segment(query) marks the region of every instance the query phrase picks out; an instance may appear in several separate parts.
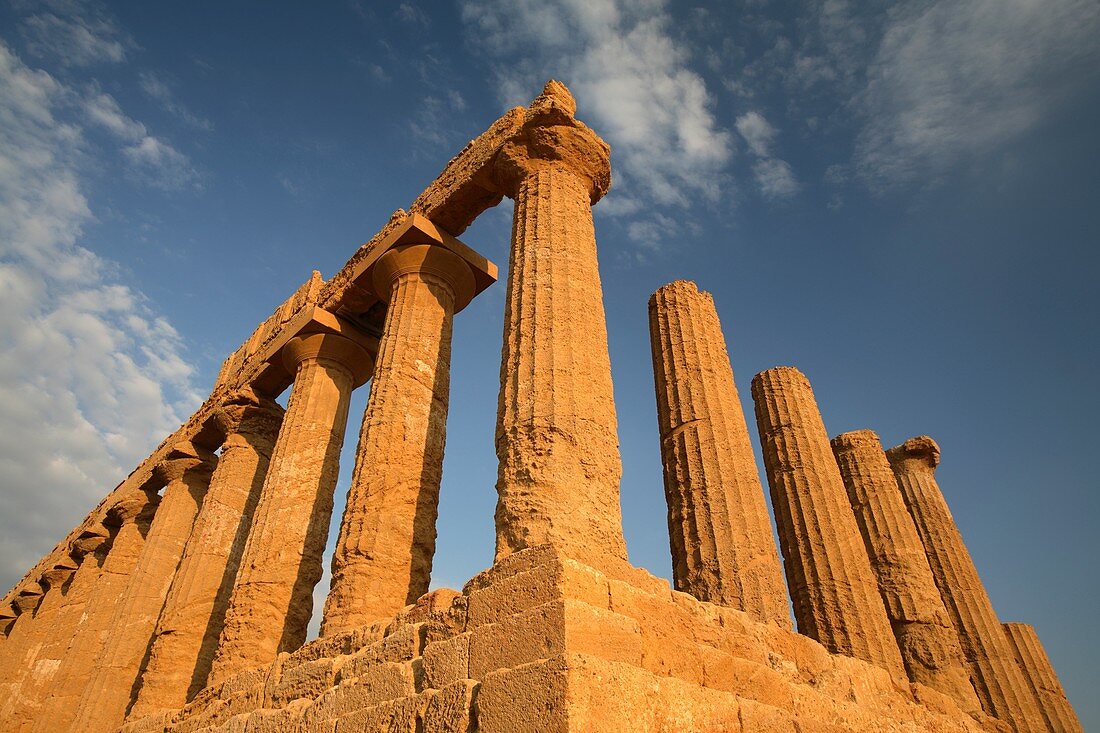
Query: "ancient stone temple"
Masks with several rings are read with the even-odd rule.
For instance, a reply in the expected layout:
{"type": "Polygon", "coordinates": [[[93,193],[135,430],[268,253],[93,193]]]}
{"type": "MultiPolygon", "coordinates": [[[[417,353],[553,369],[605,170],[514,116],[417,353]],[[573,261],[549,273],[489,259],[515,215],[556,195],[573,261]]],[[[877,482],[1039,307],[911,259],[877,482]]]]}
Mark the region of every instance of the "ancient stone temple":
{"type": "Polygon", "coordinates": [[[208,399],[11,590],[0,605],[0,732],[89,733],[618,732],[1081,731],[1035,629],[997,618],[933,475],[939,452],[930,438],[915,439],[886,452],[870,430],[830,439],[807,376],[789,366],[769,369],[752,380],[752,395],[769,493],[761,482],[745,411],[713,299],[690,282],[675,281],[653,294],[649,314],[674,586],[629,563],[618,495],[622,469],[592,208],[611,184],[610,148],[576,117],[576,104],[564,85],[552,81],[528,107],[510,110],[457,155],[406,211],[400,210],[329,280],[315,273],[227,358],[208,399]],[[506,195],[515,202],[505,307],[497,447],[496,561],[457,590],[429,591],[446,434],[454,318],[497,279],[497,267],[455,237],[506,195]],[[318,640],[306,641],[355,389],[372,382],[358,441],[318,640]],[[780,541],[773,541],[769,496],[780,541]]]}

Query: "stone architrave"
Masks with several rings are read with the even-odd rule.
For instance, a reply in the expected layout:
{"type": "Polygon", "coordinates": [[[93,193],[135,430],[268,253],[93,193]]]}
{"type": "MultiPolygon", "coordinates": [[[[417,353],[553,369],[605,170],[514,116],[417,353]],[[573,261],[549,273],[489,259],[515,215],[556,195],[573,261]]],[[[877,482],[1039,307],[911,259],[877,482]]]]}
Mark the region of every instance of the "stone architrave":
{"type": "Polygon", "coordinates": [[[619,486],[622,473],[605,318],[591,207],[610,186],[609,148],[593,131],[574,119],[575,103],[565,86],[552,81],[528,109],[526,125],[498,152],[494,170],[495,183],[515,204],[504,320],[501,378],[496,435],[498,466],[496,525],[496,557],[498,561],[517,550],[548,543],[598,568],[625,561],[626,551],[622,530],[619,486]]]}
{"type": "Polygon", "coordinates": [[[132,694],[148,651],[157,622],[209,483],[216,459],[212,454],[189,442],[175,444],[165,458],[154,468],[154,478],[164,486],[161,502],[150,528],[145,545],[114,614],[92,675],[82,694],[71,730],[75,733],[106,733],[120,727],[132,700],[132,694]]]}
{"type": "Polygon", "coordinates": [[[706,601],[742,610],[759,619],[791,626],[786,589],[748,430],[713,298],[690,281],[677,281],[659,288],[649,300],[649,320],[659,428],[675,588],[706,601]]]}
{"type": "Polygon", "coordinates": [[[1003,628],[1019,665],[1038,700],[1044,718],[1053,733],[1083,733],[1083,728],[1065,693],[1057,674],[1035,630],[1031,625],[1019,623],[1004,623],[1003,628]]]}
{"type": "Polygon", "coordinates": [[[375,291],[389,304],[367,407],[363,419],[354,471],[333,559],[331,588],[326,601],[321,634],[325,637],[393,615],[428,591],[434,551],[450,386],[450,362],[453,315],[470,302],[476,286],[471,268],[461,257],[442,247],[424,244],[400,246],[385,253],[376,263],[373,275],[375,291]]]}
{"type": "Polygon", "coordinates": [[[210,484],[159,620],[138,694],[129,716],[133,720],[158,711],[182,707],[194,693],[203,688],[217,645],[241,555],[282,419],[284,410],[270,398],[261,398],[249,390],[232,395],[214,416],[219,432],[225,437],[210,484]]]}
{"type": "Polygon", "coordinates": [[[1019,733],[1037,733],[1046,729],[1038,704],[1020,669],[981,579],[952,516],[935,477],[940,455],[939,446],[929,436],[918,436],[886,452],[908,510],[920,536],[940,595],[956,629],[969,667],[972,682],[986,712],[1008,723],[1019,733]]]}
{"type": "Polygon", "coordinates": [[[832,448],[876,577],[880,593],[910,679],[949,695],[965,711],[972,714],[981,712],[981,705],[971,684],[969,672],[956,632],[938,591],[919,535],[898,489],[896,481],[877,434],[869,429],[842,433],[832,440],[832,448]]]}
{"type": "Polygon", "coordinates": [[[129,583],[146,543],[146,537],[161,501],[155,493],[140,490],[129,493],[107,511],[104,526],[113,531],[99,577],[91,590],[77,624],[46,694],[32,729],[36,733],[55,733],[69,730],[76,713],[82,692],[101,660],[100,654],[117,607],[129,583]]]}
{"type": "Polygon", "coordinates": [[[296,650],[304,641],[312,610],[312,592],[322,573],[321,558],[326,542],[351,393],[370,376],[374,366],[373,358],[362,345],[346,336],[330,333],[296,336],[283,347],[282,357],[295,380],[242,556],[207,685],[216,684],[234,673],[271,663],[280,652],[296,650]]]}
{"type": "Polygon", "coordinates": [[[102,573],[101,566],[105,558],[109,534],[104,527],[94,527],[81,533],[72,543],[69,554],[78,564],[70,580],[64,585],[61,603],[40,640],[32,658],[28,657],[28,662],[21,679],[20,701],[15,705],[7,719],[12,730],[29,730],[41,711],[44,696],[54,679],[71,640],[74,636],[85,613],[89,598],[102,573]]]}
{"type": "Polygon", "coordinates": [[[904,666],[882,602],[866,550],[848,499],[810,383],[800,371],[791,367],[778,367],[761,372],[751,382],[761,443],[798,630],[823,644],[830,651],[862,659],[885,669],[900,680],[905,678],[904,666]]]}

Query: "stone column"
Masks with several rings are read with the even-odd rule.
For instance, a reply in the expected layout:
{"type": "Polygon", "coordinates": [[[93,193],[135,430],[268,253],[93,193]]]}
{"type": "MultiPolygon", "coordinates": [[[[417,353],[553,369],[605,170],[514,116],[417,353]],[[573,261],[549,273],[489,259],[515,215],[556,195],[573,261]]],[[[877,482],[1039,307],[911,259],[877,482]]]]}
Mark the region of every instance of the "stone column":
{"type": "Polygon", "coordinates": [[[713,298],[690,281],[677,281],[659,288],[649,300],[649,320],[659,428],[675,588],[706,601],[742,610],[763,621],[776,621],[790,628],[787,595],[764,496],[741,403],[713,298]]]}
{"type": "Polygon", "coordinates": [[[338,633],[396,613],[428,591],[435,546],[438,501],[444,451],[449,394],[452,318],[474,295],[474,274],[459,256],[440,246],[412,245],[389,250],[374,264],[374,290],[389,304],[369,398],[362,424],[354,472],[332,564],[332,586],[325,605],[322,635],[338,633]]]}
{"type": "Polygon", "coordinates": [[[549,542],[576,559],[598,566],[626,560],[619,494],[621,467],[606,327],[591,207],[606,191],[610,181],[609,148],[599,137],[572,117],[575,105],[564,86],[552,82],[528,111],[527,126],[499,152],[495,167],[496,185],[515,202],[505,313],[496,448],[499,461],[496,560],[521,549],[549,542]]]}
{"type": "Polygon", "coordinates": [[[1038,700],[1040,708],[1050,730],[1054,733],[1083,733],[1083,728],[1067,697],[1056,673],[1034,628],[1030,625],[1018,623],[1004,623],[1003,628],[1007,638],[1025,678],[1038,700]]]}
{"type": "Polygon", "coordinates": [[[922,436],[910,439],[886,452],[904,500],[922,541],[940,595],[955,627],[970,669],[971,680],[986,712],[1009,723],[1019,733],[1037,733],[1046,729],[1034,695],[1028,687],[970,555],[956,526],[934,475],[939,459],[939,448],[931,438],[922,436]]]}
{"type": "Polygon", "coordinates": [[[222,633],[207,684],[215,684],[237,672],[269,664],[282,651],[294,651],[304,642],[312,610],[312,592],[322,573],[321,558],[325,546],[352,390],[370,375],[374,361],[364,348],[349,338],[334,334],[314,334],[295,337],[284,348],[283,359],[296,377],[247,540],[225,618],[222,633]]]}
{"type": "Polygon", "coordinates": [[[63,595],[60,605],[38,643],[37,648],[23,672],[19,703],[15,705],[8,719],[12,730],[29,730],[39,716],[45,696],[55,678],[58,669],[87,609],[87,602],[101,574],[101,566],[105,558],[109,533],[103,527],[95,527],[81,533],[72,543],[69,554],[78,564],[71,578],[63,587],[63,595]]]}
{"type": "Polygon", "coordinates": [[[273,400],[260,398],[250,391],[236,394],[219,409],[214,418],[224,439],[218,462],[157,626],[137,699],[128,717],[135,719],[163,710],[180,708],[205,685],[220,633],[245,542],[284,412],[273,400]]]}
{"type": "Polygon", "coordinates": [[[132,491],[107,511],[104,525],[114,531],[99,577],[90,592],[77,626],[68,644],[33,727],[34,733],[55,733],[69,730],[84,688],[96,668],[102,660],[100,654],[117,607],[126,589],[145,544],[145,539],[160,502],[160,496],[143,491],[132,491]]]}
{"type": "Polygon", "coordinates": [[[12,717],[15,710],[27,702],[27,678],[34,659],[42,645],[54,633],[56,616],[64,597],[64,587],[77,568],[70,558],[65,558],[43,573],[39,581],[39,586],[43,591],[34,609],[24,613],[25,621],[18,636],[0,650],[0,670],[4,670],[3,681],[0,685],[0,730],[16,729],[12,717]]]}
{"type": "Polygon", "coordinates": [[[831,651],[862,659],[885,669],[899,679],[905,679],[903,663],[884,608],[866,550],[847,497],[809,381],[800,371],[791,367],[777,367],[757,374],[752,383],[752,394],[788,583],[799,631],[819,641],[831,651]]]}
{"type": "Polygon", "coordinates": [[[194,523],[199,507],[208,488],[212,470],[216,461],[213,455],[189,443],[177,443],[154,470],[155,478],[165,485],[160,506],[150,527],[146,542],[126,588],[117,606],[89,683],[84,689],[71,730],[89,733],[113,731],[121,725],[132,700],[132,693],[148,651],[156,625],[194,523]]]}
{"type": "Polygon", "coordinates": [[[969,671],[955,630],[938,591],[917,530],[907,510],[877,434],[868,429],[841,434],[832,440],[832,446],[845,487],[877,579],[880,593],[910,679],[933,688],[953,698],[964,711],[973,714],[983,710],[970,681],[969,671]]]}

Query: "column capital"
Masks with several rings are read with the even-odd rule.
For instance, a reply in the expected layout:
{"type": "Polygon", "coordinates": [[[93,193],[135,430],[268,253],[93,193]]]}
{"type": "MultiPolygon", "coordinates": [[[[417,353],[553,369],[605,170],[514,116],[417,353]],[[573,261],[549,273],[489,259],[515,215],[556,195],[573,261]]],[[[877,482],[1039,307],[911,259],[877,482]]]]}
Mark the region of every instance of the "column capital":
{"type": "Polygon", "coordinates": [[[38,582],[30,582],[24,586],[12,601],[13,608],[21,614],[31,612],[36,609],[45,591],[38,582]]]}
{"type": "Polygon", "coordinates": [[[168,454],[153,468],[153,473],[157,481],[165,485],[182,478],[186,473],[211,473],[216,462],[213,454],[189,442],[181,442],[172,446],[168,454]]]}
{"type": "Polygon", "coordinates": [[[420,273],[435,276],[448,284],[454,296],[454,312],[460,312],[472,300],[475,290],[475,279],[469,264],[456,254],[443,247],[430,244],[414,244],[394,247],[381,256],[374,266],[372,280],[375,291],[382,300],[388,303],[392,296],[393,285],[403,276],[420,273]]]}
{"type": "Polygon", "coordinates": [[[106,510],[104,518],[105,527],[117,528],[133,522],[139,522],[146,525],[150,523],[161,498],[154,492],[142,488],[128,493],[119,499],[106,510]]]}
{"type": "Polygon", "coordinates": [[[353,378],[353,386],[359,386],[366,382],[374,371],[374,358],[363,346],[348,338],[334,333],[316,333],[296,336],[287,342],[283,349],[282,358],[286,367],[292,374],[296,374],[299,365],[303,362],[309,360],[333,362],[348,372],[353,378]]]}
{"type": "Polygon", "coordinates": [[[81,532],[76,539],[73,540],[70,546],[69,555],[78,560],[87,555],[95,552],[106,543],[109,542],[109,533],[105,527],[100,525],[90,527],[81,532]]]}
{"type": "Polygon", "coordinates": [[[233,445],[242,438],[246,442],[273,446],[281,424],[285,410],[272,399],[259,395],[249,387],[230,394],[215,411],[212,421],[222,438],[223,446],[233,445]]]}
{"type": "Polygon", "coordinates": [[[899,467],[903,464],[921,463],[928,469],[934,471],[938,466],[940,459],[940,450],[938,445],[930,436],[922,435],[907,440],[885,452],[892,466],[899,467]]]}
{"type": "Polygon", "coordinates": [[[77,566],[69,559],[62,559],[49,569],[43,572],[41,579],[48,588],[57,588],[64,584],[77,570],[77,566]]]}
{"type": "Polygon", "coordinates": [[[609,189],[611,182],[610,147],[597,134],[574,117],[576,102],[565,85],[552,80],[526,110],[525,124],[499,151],[493,165],[493,177],[499,189],[511,198],[515,198],[522,182],[527,176],[540,170],[552,169],[569,171],[585,183],[592,203],[596,203],[609,189]]]}

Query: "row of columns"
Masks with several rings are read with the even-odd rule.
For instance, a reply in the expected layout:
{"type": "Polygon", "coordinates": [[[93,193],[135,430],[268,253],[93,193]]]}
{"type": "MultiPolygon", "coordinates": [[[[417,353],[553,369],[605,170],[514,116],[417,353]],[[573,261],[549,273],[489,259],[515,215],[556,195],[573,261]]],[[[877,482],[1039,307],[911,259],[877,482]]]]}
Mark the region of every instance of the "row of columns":
{"type": "Polygon", "coordinates": [[[364,419],[352,485],[341,529],[322,633],[333,634],[395,613],[429,589],[447,412],[452,318],[474,296],[474,275],[467,261],[439,245],[395,246],[375,263],[373,277],[380,298],[390,303],[380,347],[352,333],[304,333],[288,341],[280,355],[294,378],[287,408],[247,390],[231,396],[210,420],[220,439],[219,456],[193,443],[176,444],[154,469],[151,482],[108,509],[102,532],[78,539],[71,550],[73,562],[58,565],[18,598],[0,654],[6,668],[19,670],[0,699],[0,728],[16,731],[111,731],[127,720],[182,706],[200,690],[238,672],[270,663],[281,651],[292,651],[304,642],[330,519],[351,392],[373,375],[375,382],[364,419]]]}
{"type": "MultiPolygon", "coordinates": [[[[831,651],[863,659],[901,678],[924,684],[952,697],[963,711],[979,716],[984,712],[1005,721],[1018,733],[1082,731],[1033,629],[1020,624],[1000,624],[933,475],[940,451],[929,437],[914,438],[886,452],[874,431],[853,431],[829,440],[809,380],[795,368],[779,367],[758,374],[751,383],[757,422],[789,591],[799,631],[821,642],[831,651]]],[[[650,300],[650,328],[675,586],[704,600],[737,608],[764,620],[786,620],[773,610],[787,603],[774,555],[765,506],[724,341],[712,299],[691,283],[680,281],[661,287],[650,300]]]]}

